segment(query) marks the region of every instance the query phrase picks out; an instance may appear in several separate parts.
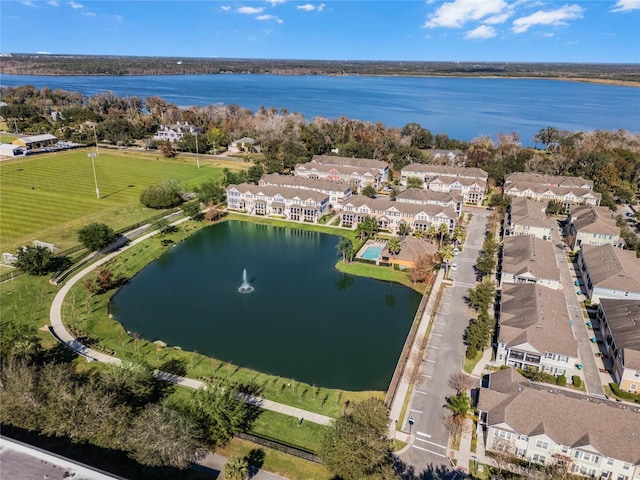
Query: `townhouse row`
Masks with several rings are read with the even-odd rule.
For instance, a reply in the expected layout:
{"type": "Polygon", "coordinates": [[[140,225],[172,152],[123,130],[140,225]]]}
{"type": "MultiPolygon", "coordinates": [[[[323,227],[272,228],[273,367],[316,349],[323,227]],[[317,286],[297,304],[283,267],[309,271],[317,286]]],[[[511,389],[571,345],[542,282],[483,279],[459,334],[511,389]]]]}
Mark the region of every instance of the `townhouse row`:
{"type": "Polygon", "coordinates": [[[555,176],[532,173],[515,172],[506,177],[504,187],[504,194],[514,198],[526,198],[547,203],[551,200],[559,201],[567,208],[577,204],[583,204],[600,205],[602,195],[593,191],[593,181],[578,177],[555,176]]]}

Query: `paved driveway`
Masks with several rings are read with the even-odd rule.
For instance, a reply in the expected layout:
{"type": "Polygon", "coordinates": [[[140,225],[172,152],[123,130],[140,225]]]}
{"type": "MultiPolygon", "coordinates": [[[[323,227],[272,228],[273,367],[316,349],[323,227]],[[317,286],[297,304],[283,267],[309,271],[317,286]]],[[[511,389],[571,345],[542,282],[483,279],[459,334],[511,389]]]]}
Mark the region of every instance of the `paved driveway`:
{"type": "MultiPolygon", "coordinates": [[[[461,369],[463,364],[465,349],[463,341],[463,333],[473,313],[465,301],[468,289],[475,286],[475,275],[474,266],[483,241],[489,212],[484,210],[472,210],[473,215],[463,251],[453,260],[458,266],[456,271],[450,272],[450,276],[455,282],[453,287],[446,288],[433,325],[429,345],[422,369],[423,379],[416,387],[411,398],[409,416],[414,419],[414,424],[411,428],[414,440],[411,446],[400,456],[401,460],[419,472],[431,467],[450,466],[447,456],[448,432],[442,423],[442,417],[445,413],[446,397],[454,393],[448,386],[448,380],[451,374],[461,369]]],[[[409,431],[409,425],[404,425],[402,429],[409,431]]]]}

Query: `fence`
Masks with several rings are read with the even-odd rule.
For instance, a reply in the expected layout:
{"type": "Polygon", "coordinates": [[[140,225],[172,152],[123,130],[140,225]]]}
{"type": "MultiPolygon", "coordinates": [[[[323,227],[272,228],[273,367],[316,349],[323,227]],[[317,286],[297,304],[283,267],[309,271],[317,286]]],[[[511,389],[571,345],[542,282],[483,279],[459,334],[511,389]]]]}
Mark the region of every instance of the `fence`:
{"type": "Polygon", "coordinates": [[[252,434],[242,433],[237,433],[236,437],[282,452],[316,463],[320,464],[321,462],[317,455],[309,451],[274,440],[252,434]]]}
{"type": "MultiPolygon", "coordinates": [[[[177,207],[153,216],[144,220],[120,229],[115,232],[118,235],[134,230],[144,225],[152,223],[160,219],[168,216],[172,219],[177,213],[181,211],[181,207],[177,207]]],[[[80,244],[57,253],[59,257],[70,256],[86,249],[83,245],[80,244]]],[[[16,269],[0,275],[0,283],[13,279],[24,274],[24,272],[18,269],[16,269]]],[[[71,268],[64,272],[57,272],[52,276],[60,281],[60,275],[64,275],[63,279],[67,277],[69,273],[76,270],[78,266],[74,264],[71,268]]]]}

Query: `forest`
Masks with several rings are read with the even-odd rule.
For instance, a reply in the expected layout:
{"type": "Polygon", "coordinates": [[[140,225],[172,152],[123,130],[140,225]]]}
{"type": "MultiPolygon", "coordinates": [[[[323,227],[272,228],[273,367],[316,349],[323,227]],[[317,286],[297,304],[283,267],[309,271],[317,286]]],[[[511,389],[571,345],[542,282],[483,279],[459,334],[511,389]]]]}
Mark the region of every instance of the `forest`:
{"type": "Polygon", "coordinates": [[[220,74],[229,73],[305,75],[366,75],[379,76],[390,75],[413,76],[545,78],[633,84],[638,85],[640,81],[640,70],[637,64],[594,64],[491,62],[445,62],[387,61],[250,59],[107,56],[12,54],[0,57],[0,71],[4,74],[36,75],[166,75],[220,74]]]}

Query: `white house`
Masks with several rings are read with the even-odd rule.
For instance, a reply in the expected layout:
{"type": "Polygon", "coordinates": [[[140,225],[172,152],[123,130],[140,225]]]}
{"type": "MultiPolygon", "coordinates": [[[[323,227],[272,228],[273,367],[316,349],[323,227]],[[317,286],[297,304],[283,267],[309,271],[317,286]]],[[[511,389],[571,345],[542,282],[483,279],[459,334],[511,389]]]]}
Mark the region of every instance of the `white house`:
{"type": "Polygon", "coordinates": [[[449,192],[460,194],[463,198],[464,202],[480,205],[483,200],[488,177],[488,173],[478,168],[449,166],[426,164],[413,163],[402,168],[401,175],[400,184],[406,186],[409,178],[419,178],[423,183],[423,188],[427,190],[431,190],[439,192],[449,192]]]}
{"type": "Polygon", "coordinates": [[[321,216],[328,212],[329,200],[329,195],[314,191],[282,187],[253,185],[254,184],[242,184],[238,185],[229,185],[226,190],[227,196],[227,209],[259,216],[272,216],[294,221],[316,223],[321,216]]]}
{"type": "Polygon", "coordinates": [[[517,198],[512,198],[511,203],[505,216],[505,228],[504,232],[505,236],[513,236],[530,235],[545,240],[551,239],[552,220],[548,218],[545,212],[545,206],[541,203],[525,198],[517,198]]]}
{"type": "Polygon", "coordinates": [[[502,364],[519,368],[540,370],[553,375],[571,376],[578,361],[577,344],[570,325],[570,316],[568,312],[565,297],[562,291],[542,287],[536,284],[504,284],[502,288],[498,326],[496,353],[496,362],[502,364]]]}
{"type": "Polygon", "coordinates": [[[349,183],[339,180],[331,181],[333,180],[307,178],[305,177],[275,174],[264,174],[260,180],[258,185],[266,185],[291,188],[295,188],[319,192],[329,195],[330,199],[330,207],[338,210],[342,209],[344,202],[352,196],[352,190],[349,183]]]}
{"type": "Polygon", "coordinates": [[[555,465],[574,474],[594,478],[617,480],[640,480],[640,411],[636,408],[623,408],[615,402],[593,399],[585,395],[563,391],[558,391],[531,383],[513,369],[505,369],[490,374],[487,388],[480,388],[478,399],[479,421],[485,431],[486,450],[506,454],[524,460],[546,465],[555,465]]]}
{"type": "Polygon", "coordinates": [[[463,197],[459,194],[451,192],[439,192],[431,190],[427,190],[416,188],[409,188],[397,194],[396,202],[401,203],[407,203],[423,205],[432,204],[451,208],[460,216],[462,212],[463,201],[463,197]]]}
{"type": "Polygon", "coordinates": [[[601,297],[597,317],[600,329],[606,350],[613,361],[613,373],[616,381],[622,390],[634,393],[640,393],[640,300],[615,300],[601,297]]]}
{"type": "Polygon", "coordinates": [[[324,179],[334,181],[341,181],[346,182],[351,186],[352,190],[357,192],[366,186],[369,185],[376,189],[380,189],[384,177],[377,168],[372,168],[352,166],[339,166],[327,165],[314,162],[295,165],[295,176],[316,179],[324,179]]]}
{"type": "Polygon", "coordinates": [[[248,137],[243,137],[243,138],[232,141],[228,148],[229,152],[232,153],[253,152],[257,147],[258,143],[255,139],[248,137]]]}
{"type": "Polygon", "coordinates": [[[516,237],[504,237],[502,257],[501,284],[510,283],[532,283],[554,289],[560,288],[560,270],[557,264],[553,244],[533,236],[520,236],[516,237]]]}
{"type": "Polygon", "coordinates": [[[618,246],[622,245],[623,241],[620,235],[620,229],[617,225],[612,213],[608,208],[591,205],[585,205],[571,208],[567,218],[567,241],[573,249],[582,245],[602,245],[606,243],[618,246]]]}
{"type": "Polygon", "coordinates": [[[356,167],[361,168],[374,169],[378,171],[382,177],[382,181],[386,180],[389,171],[390,165],[386,162],[379,160],[365,158],[345,157],[326,155],[314,155],[311,160],[311,163],[316,163],[326,165],[344,167],[356,167]]]}
{"type": "Polygon", "coordinates": [[[601,298],[608,298],[626,300],[640,300],[640,260],[636,255],[635,251],[617,248],[608,243],[600,246],[582,245],[578,258],[578,264],[587,293],[592,303],[599,303],[601,298]]]}
{"type": "Polygon", "coordinates": [[[192,135],[203,134],[202,129],[187,122],[182,123],[178,122],[175,124],[165,125],[161,125],[159,130],[156,133],[153,138],[159,141],[164,141],[177,142],[183,139],[185,132],[192,135]]]}

